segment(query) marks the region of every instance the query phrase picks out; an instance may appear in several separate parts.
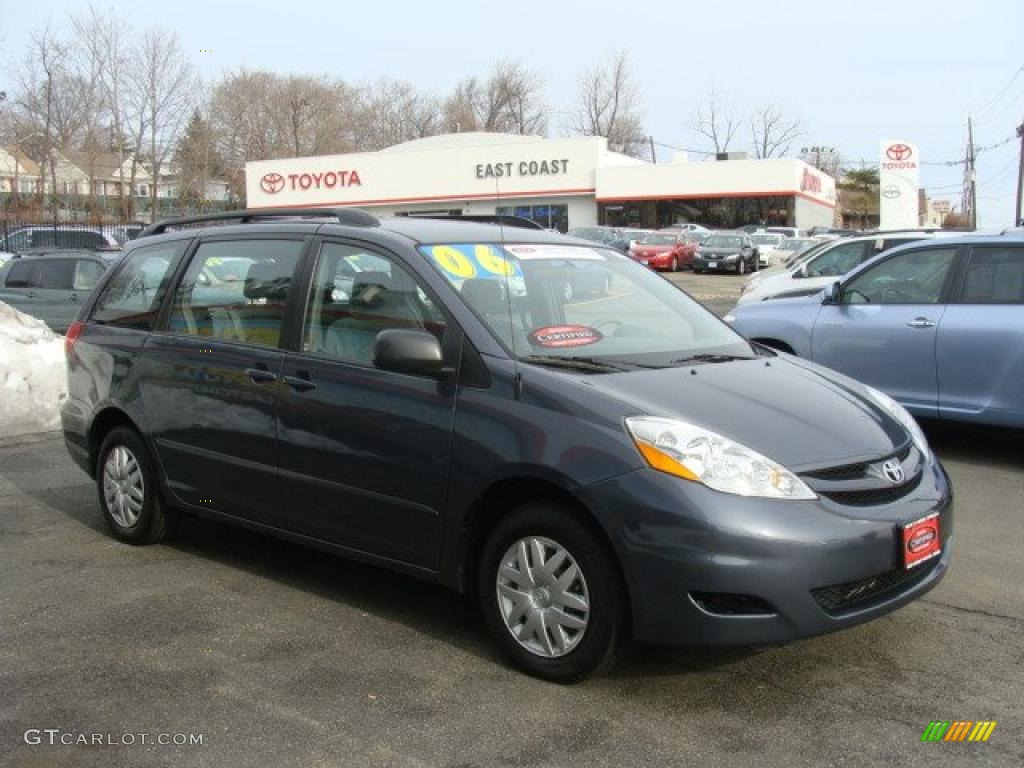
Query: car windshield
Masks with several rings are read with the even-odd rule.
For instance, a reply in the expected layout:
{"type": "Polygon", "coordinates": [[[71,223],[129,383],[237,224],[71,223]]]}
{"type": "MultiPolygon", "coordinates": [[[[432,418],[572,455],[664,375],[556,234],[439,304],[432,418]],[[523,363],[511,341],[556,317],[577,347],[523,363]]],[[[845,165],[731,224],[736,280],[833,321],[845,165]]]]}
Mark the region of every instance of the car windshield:
{"type": "Polygon", "coordinates": [[[705,240],[703,244],[710,248],[740,248],[742,240],[739,236],[713,235],[705,240]]]}
{"type": "Polygon", "coordinates": [[[765,245],[778,246],[781,242],[783,238],[779,235],[772,235],[756,234],[751,236],[753,242],[758,245],[765,245]]]}
{"type": "Polygon", "coordinates": [[[648,245],[673,245],[676,241],[676,237],[672,235],[656,234],[652,234],[644,237],[640,242],[641,244],[648,245]]]}
{"type": "Polygon", "coordinates": [[[599,372],[682,365],[698,356],[754,357],[752,346],[678,288],[625,256],[601,248],[566,245],[473,243],[420,246],[422,253],[461,294],[464,300],[510,352],[523,361],[599,372]]]}
{"type": "Polygon", "coordinates": [[[641,240],[649,235],[648,232],[640,230],[627,230],[623,232],[623,237],[630,242],[635,242],[641,240]]]}
{"type": "Polygon", "coordinates": [[[786,239],[779,246],[780,250],[795,251],[799,251],[804,249],[815,243],[816,241],[809,239],[786,239]]]}

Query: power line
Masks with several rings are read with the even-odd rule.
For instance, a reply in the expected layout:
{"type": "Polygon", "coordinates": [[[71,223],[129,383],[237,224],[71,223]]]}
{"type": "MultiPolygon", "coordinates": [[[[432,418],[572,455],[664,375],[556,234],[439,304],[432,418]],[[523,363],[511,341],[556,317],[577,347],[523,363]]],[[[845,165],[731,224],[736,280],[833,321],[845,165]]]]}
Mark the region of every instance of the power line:
{"type": "Polygon", "coordinates": [[[982,117],[997,104],[1002,97],[1006,94],[1016,81],[1019,76],[1024,72],[1024,65],[1021,65],[1014,73],[1011,78],[1001,90],[984,105],[975,111],[978,118],[982,117]]]}

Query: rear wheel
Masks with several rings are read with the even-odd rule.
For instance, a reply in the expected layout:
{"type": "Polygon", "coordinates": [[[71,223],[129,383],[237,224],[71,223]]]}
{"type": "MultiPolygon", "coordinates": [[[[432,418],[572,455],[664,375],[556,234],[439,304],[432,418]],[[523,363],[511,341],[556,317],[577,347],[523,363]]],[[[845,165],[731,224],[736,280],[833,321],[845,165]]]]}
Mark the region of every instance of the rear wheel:
{"type": "Polygon", "coordinates": [[[478,592],[481,608],[489,632],[510,661],[524,672],[556,683],[574,682],[611,665],[624,622],[624,597],[619,575],[607,547],[591,528],[576,518],[573,510],[557,503],[537,502],[525,505],[501,520],[488,538],[481,557],[478,592]]]}
{"type": "Polygon", "coordinates": [[[165,538],[168,528],[168,513],[160,497],[155,471],[144,442],[135,431],[127,427],[116,427],[105,437],[99,452],[96,477],[100,506],[114,536],[129,543],[142,544],[157,543],[165,538]]]}

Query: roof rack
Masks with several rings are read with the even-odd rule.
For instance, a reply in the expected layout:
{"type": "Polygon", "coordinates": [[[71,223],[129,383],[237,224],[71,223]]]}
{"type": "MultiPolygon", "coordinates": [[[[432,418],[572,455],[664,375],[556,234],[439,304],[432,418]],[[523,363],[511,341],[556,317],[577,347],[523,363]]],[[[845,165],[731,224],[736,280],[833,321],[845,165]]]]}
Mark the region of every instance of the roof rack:
{"type": "Polygon", "coordinates": [[[171,228],[186,227],[210,223],[223,222],[245,224],[261,220],[280,220],[310,218],[333,218],[340,224],[351,226],[372,227],[379,226],[380,222],[376,217],[360,209],[354,208],[311,208],[271,208],[245,209],[161,220],[146,227],[135,239],[164,233],[171,228]]]}
{"type": "Polygon", "coordinates": [[[537,222],[526,218],[503,214],[468,214],[464,215],[436,214],[424,214],[408,213],[404,218],[456,221],[497,224],[515,228],[544,230],[543,226],[537,222]]]}

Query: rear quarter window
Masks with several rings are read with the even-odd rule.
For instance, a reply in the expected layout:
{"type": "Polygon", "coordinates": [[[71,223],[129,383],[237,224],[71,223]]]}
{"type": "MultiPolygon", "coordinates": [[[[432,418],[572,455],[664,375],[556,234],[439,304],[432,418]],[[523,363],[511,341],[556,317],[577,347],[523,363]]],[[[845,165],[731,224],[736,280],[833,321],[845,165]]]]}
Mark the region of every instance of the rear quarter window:
{"type": "Polygon", "coordinates": [[[140,330],[152,330],[163,298],[166,294],[174,268],[189,241],[182,240],[137,248],[125,257],[118,271],[107,284],[92,313],[92,319],[96,322],[140,330]]]}

